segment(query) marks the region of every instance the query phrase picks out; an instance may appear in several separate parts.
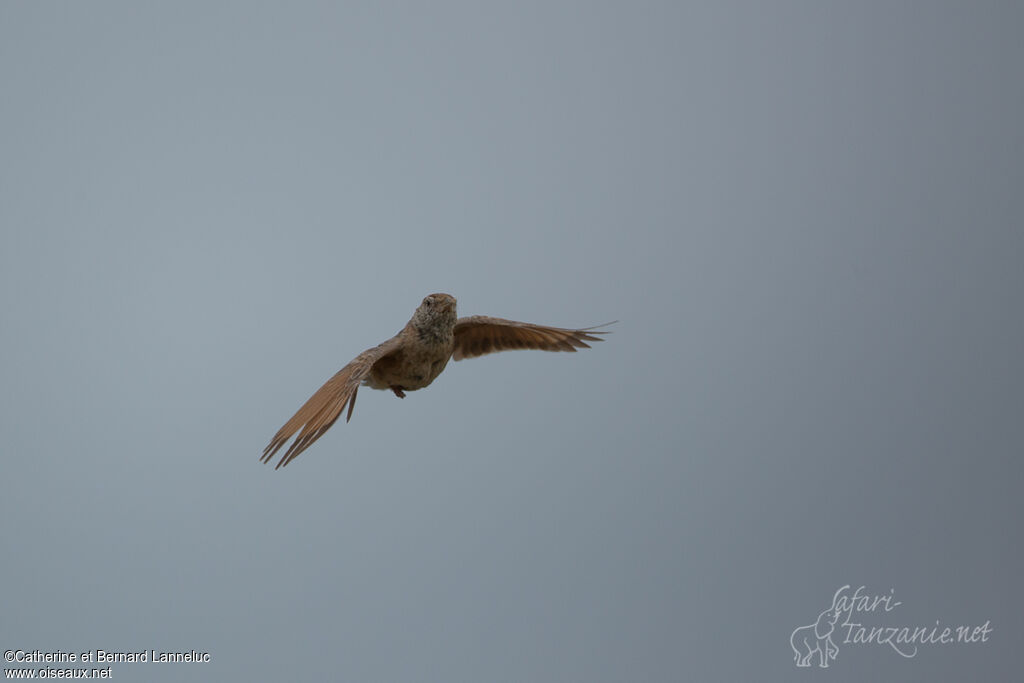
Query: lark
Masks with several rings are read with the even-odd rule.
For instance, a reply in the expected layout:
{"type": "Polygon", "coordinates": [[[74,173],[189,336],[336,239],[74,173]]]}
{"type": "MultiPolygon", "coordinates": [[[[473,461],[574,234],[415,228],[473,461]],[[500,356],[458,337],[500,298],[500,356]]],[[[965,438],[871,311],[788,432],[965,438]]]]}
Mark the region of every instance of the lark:
{"type": "Polygon", "coordinates": [[[275,469],[285,466],[321,437],[335,422],[347,406],[346,422],[350,420],[360,385],[381,390],[391,390],[398,398],[404,398],[407,392],[426,388],[441,374],[450,359],[457,361],[504,350],[531,349],[574,352],[579,348],[590,348],[586,342],[603,341],[598,335],[608,334],[597,329],[606,325],[577,329],[563,329],[485,316],[456,317],[456,298],[442,292],[425,297],[405,327],[392,338],[360,354],[321,386],[278,431],[264,450],[261,461],[267,464],[294,435],[294,440],[277,463],[275,469]]]}

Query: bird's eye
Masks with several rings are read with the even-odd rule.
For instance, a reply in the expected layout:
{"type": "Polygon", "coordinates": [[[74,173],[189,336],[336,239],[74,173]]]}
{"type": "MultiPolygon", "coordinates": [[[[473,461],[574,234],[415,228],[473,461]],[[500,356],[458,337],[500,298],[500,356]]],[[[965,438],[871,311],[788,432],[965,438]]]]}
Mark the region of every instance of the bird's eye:
{"type": "Polygon", "coordinates": [[[423,304],[426,305],[430,305],[434,302],[433,301],[430,297],[428,297],[423,300],[423,304]]]}

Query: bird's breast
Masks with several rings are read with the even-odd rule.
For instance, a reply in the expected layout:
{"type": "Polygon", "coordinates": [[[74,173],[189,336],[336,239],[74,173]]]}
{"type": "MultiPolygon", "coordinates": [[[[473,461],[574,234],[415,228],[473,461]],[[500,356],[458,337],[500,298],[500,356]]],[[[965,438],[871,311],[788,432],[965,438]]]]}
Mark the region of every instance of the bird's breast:
{"type": "Polygon", "coordinates": [[[417,345],[403,349],[377,361],[372,368],[368,383],[373,388],[386,389],[395,385],[407,391],[417,390],[426,387],[443,371],[452,353],[451,344],[444,344],[435,346],[423,346],[417,345]]]}

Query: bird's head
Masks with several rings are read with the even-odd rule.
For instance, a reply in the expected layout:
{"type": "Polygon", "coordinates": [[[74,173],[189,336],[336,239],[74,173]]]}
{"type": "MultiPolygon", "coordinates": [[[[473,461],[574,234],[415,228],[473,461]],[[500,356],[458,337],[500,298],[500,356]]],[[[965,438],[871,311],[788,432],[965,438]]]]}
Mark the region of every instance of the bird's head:
{"type": "Polygon", "coordinates": [[[450,333],[457,321],[456,304],[456,299],[450,295],[442,293],[437,293],[426,296],[414,314],[411,322],[418,329],[422,331],[428,330],[442,332],[446,335],[450,333]]]}
{"type": "Polygon", "coordinates": [[[445,311],[450,310],[453,314],[456,309],[456,300],[453,296],[443,293],[436,293],[425,296],[418,310],[424,310],[445,311]]]}

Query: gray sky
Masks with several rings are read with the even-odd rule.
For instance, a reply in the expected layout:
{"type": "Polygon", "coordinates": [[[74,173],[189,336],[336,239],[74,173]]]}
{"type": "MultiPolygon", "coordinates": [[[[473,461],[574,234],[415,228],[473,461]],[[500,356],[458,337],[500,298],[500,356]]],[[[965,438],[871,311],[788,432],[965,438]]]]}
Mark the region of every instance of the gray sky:
{"type": "Polygon", "coordinates": [[[1016,3],[714,3],[2,3],[0,7],[0,419],[3,459],[0,645],[5,650],[210,651],[208,664],[113,664],[115,680],[578,681],[786,681],[827,672],[796,669],[789,640],[847,584],[901,600],[898,610],[861,620],[895,627],[992,623],[988,643],[926,646],[909,659],[884,646],[841,643],[828,680],[1007,680],[1020,669],[1022,484],[1024,176],[1024,13],[1016,3]],[[608,341],[578,355],[515,352],[452,364],[435,384],[404,399],[364,389],[355,412],[281,472],[257,462],[264,444],[310,394],[351,357],[398,331],[427,292],[453,293],[460,310],[568,327],[620,320],[608,341]]]}

